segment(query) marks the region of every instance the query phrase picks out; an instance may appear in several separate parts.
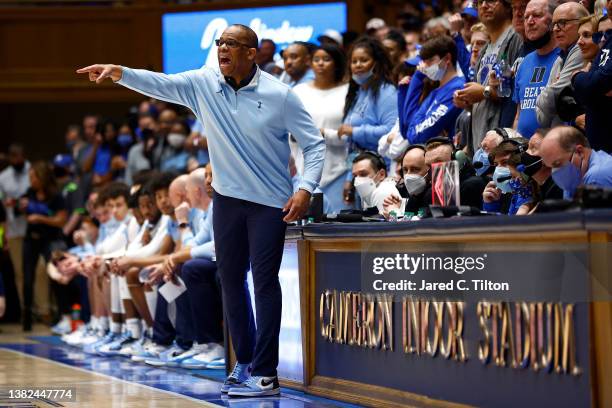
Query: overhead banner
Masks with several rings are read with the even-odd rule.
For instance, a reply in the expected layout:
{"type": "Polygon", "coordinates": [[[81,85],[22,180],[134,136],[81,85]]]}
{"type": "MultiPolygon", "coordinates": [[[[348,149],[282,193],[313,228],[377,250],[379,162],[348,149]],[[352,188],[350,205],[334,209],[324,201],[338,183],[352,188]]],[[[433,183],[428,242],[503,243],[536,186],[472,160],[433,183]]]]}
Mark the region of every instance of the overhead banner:
{"type": "Polygon", "coordinates": [[[199,68],[204,65],[217,66],[217,48],[214,40],[219,38],[225,28],[233,24],[242,24],[251,27],[257,34],[260,39],[271,39],[276,43],[279,50],[296,41],[316,42],[318,36],[328,29],[333,29],[342,32],[346,31],[346,3],[325,3],[320,4],[251,8],[226,10],[172,13],[164,14],[162,18],[163,62],[164,72],[170,74],[199,68]]]}

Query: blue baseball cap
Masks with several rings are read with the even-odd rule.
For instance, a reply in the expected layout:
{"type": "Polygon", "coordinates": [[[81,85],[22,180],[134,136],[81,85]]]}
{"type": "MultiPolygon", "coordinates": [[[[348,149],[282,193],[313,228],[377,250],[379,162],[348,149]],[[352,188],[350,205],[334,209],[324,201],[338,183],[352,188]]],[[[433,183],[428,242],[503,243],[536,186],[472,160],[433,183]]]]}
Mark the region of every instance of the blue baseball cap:
{"type": "Polygon", "coordinates": [[[420,53],[421,45],[419,44],[416,45],[417,50],[417,54],[413,57],[409,58],[404,61],[404,64],[408,66],[418,66],[418,65],[422,60],[421,56],[420,58],[420,53]]]}
{"type": "Polygon", "coordinates": [[[461,14],[463,15],[467,15],[471,16],[475,18],[478,18],[478,12],[473,0],[470,0],[462,11],[461,14]]]}
{"type": "Polygon", "coordinates": [[[54,166],[58,167],[67,168],[73,165],[73,160],[71,156],[67,154],[58,154],[54,157],[53,164],[54,166]]]}

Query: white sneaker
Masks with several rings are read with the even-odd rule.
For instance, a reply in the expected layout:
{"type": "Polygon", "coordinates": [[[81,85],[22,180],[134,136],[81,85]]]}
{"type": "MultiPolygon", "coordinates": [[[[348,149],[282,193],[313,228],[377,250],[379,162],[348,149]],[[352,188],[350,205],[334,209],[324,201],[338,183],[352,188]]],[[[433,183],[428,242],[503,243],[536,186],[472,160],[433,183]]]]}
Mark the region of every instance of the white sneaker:
{"type": "Polygon", "coordinates": [[[68,342],[80,337],[84,335],[85,332],[89,330],[89,326],[87,325],[82,325],[77,328],[77,330],[73,331],[70,333],[62,335],[61,338],[62,341],[68,343],[68,342]]]}
{"type": "Polygon", "coordinates": [[[72,333],[68,335],[67,335],[65,339],[62,339],[69,345],[74,346],[78,346],[84,338],[92,333],[88,332],[85,328],[85,330],[77,330],[72,333]]]}
{"type": "Polygon", "coordinates": [[[77,345],[84,346],[95,343],[103,337],[98,334],[98,333],[94,331],[94,332],[87,333],[82,337],[81,338],[77,345]]]}
{"type": "Polygon", "coordinates": [[[59,335],[63,335],[70,334],[72,331],[72,324],[71,319],[67,316],[63,316],[59,322],[53,326],[51,328],[51,332],[54,334],[59,335]]]}
{"type": "Polygon", "coordinates": [[[195,355],[191,358],[183,361],[182,367],[187,368],[200,368],[199,365],[206,365],[213,361],[224,357],[225,354],[224,349],[222,346],[216,343],[207,343],[207,349],[201,353],[195,355]]]}

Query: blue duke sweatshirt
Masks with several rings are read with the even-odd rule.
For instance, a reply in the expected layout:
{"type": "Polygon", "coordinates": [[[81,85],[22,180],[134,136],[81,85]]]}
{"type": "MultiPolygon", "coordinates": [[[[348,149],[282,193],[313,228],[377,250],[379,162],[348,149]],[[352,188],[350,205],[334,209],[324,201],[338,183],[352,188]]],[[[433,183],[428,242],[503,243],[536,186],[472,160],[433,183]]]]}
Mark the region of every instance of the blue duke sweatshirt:
{"type": "Polygon", "coordinates": [[[440,136],[446,136],[452,139],[455,132],[455,122],[462,110],[453,105],[453,95],[456,90],[462,89],[465,82],[463,77],[456,76],[444,85],[433,90],[419,106],[418,102],[422,92],[425,75],[418,70],[407,85],[401,85],[398,94],[398,104],[400,128],[401,135],[412,144],[424,143],[433,137],[440,136]]]}
{"type": "Polygon", "coordinates": [[[171,75],[123,67],[123,74],[118,83],[145,95],[172,103],[183,105],[191,109],[207,130],[210,159],[215,173],[212,186],[218,194],[281,209],[292,194],[292,185],[288,167],[290,151],[288,141],[288,132],[295,137],[304,153],[304,172],[299,187],[312,193],[317,186],[322,172],[325,149],[325,142],[298,98],[289,87],[258,68],[250,83],[236,91],[228,84],[219,70],[208,67],[171,75]]]}

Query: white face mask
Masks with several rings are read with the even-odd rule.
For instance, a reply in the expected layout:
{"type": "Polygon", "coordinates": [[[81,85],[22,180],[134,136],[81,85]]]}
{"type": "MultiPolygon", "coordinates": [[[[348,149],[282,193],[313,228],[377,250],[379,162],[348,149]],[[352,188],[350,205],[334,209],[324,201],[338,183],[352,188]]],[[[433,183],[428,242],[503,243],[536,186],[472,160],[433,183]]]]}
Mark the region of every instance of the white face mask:
{"type": "Polygon", "coordinates": [[[371,203],[370,200],[372,195],[376,188],[376,184],[372,178],[368,177],[364,177],[358,176],[360,177],[355,177],[354,184],[356,190],[360,196],[367,207],[369,208],[371,203]]]}
{"type": "Polygon", "coordinates": [[[175,133],[171,133],[167,135],[167,140],[170,146],[177,149],[183,147],[186,139],[186,136],[182,134],[175,133]]]}
{"type": "Polygon", "coordinates": [[[426,184],[425,176],[420,176],[416,174],[406,174],[404,177],[404,183],[409,195],[417,195],[421,193],[425,190],[426,184]]]}
{"type": "Polygon", "coordinates": [[[424,63],[421,68],[421,72],[429,78],[430,80],[435,81],[440,81],[444,76],[446,72],[446,68],[441,68],[440,65],[442,63],[441,61],[437,64],[433,64],[429,66],[425,66],[424,63]]]}

